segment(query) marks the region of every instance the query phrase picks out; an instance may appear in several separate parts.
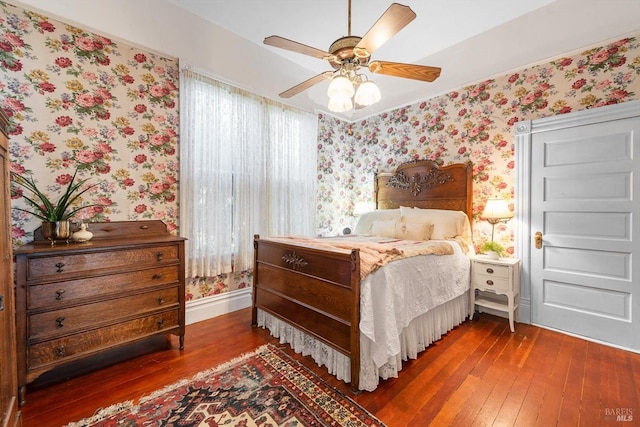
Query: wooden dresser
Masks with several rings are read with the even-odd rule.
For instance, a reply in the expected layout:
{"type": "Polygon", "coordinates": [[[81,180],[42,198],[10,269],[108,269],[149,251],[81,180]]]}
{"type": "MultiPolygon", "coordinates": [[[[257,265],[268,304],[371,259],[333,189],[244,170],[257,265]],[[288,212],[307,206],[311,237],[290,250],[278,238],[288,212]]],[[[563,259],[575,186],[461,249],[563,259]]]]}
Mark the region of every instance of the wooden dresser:
{"type": "Polygon", "coordinates": [[[25,403],[26,385],[53,368],[129,343],[158,334],[179,335],[180,349],[184,347],[185,317],[185,285],[184,238],[169,235],[162,221],[127,221],[123,222],[91,223],[88,229],[95,235],[90,241],[83,243],[57,242],[53,245],[41,238],[37,229],[34,242],[16,250],[16,304],[18,347],[18,384],[21,405],[25,403]]]}

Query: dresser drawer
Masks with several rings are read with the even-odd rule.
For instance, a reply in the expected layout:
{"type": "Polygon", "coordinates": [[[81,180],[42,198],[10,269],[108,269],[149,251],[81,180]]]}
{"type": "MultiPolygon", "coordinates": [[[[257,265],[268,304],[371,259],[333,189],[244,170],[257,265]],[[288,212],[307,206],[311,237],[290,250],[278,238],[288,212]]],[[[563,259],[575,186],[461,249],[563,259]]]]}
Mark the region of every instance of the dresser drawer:
{"type": "Polygon", "coordinates": [[[179,287],[174,287],[141,294],[128,296],[115,299],[29,315],[27,336],[29,341],[34,341],[51,338],[76,332],[89,328],[93,328],[101,324],[114,323],[129,317],[142,315],[174,306],[178,306],[179,299],[178,295],[179,287]]]}
{"type": "Polygon", "coordinates": [[[126,273],[122,273],[88,278],[82,278],[60,282],[29,285],[27,291],[27,308],[31,310],[43,308],[55,309],[71,304],[88,301],[98,298],[107,298],[124,293],[129,293],[155,286],[179,282],[179,265],[174,265],[157,268],[153,268],[126,273]]]}
{"type": "MultiPolygon", "coordinates": [[[[28,365],[31,370],[35,370],[45,365],[54,363],[58,364],[66,360],[72,360],[114,345],[133,341],[138,339],[179,328],[179,318],[178,309],[175,309],[127,321],[122,323],[53,340],[31,345],[28,349],[28,365]]],[[[29,381],[33,379],[28,377],[29,381]]]]}
{"type": "Polygon", "coordinates": [[[35,281],[58,280],[85,275],[90,272],[94,274],[101,272],[114,272],[118,270],[131,270],[132,267],[139,268],[170,263],[178,263],[178,245],[163,246],[105,251],[67,253],[53,256],[33,256],[28,258],[26,271],[27,281],[35,281]]]}

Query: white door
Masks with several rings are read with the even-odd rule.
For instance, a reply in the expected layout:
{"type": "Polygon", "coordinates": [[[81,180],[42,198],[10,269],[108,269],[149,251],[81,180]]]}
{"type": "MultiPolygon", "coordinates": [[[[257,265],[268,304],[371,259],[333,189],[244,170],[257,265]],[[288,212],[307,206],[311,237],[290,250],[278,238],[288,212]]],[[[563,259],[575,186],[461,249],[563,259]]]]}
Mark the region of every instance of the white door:
{"type": "Polygon", "coordinates": [[[640,117],[617,119],[591,124],[581,122],[577,125],[567,117],[567,122],[531,136],[530,226],[531,240],[530,245],[531,319],[532,323],[578,335],[630,349],[640,351],[640,276],[640,238],[640,151],[640,117]],[[537,247],[535,235],[538,231],[542,236],[541,246],[537,247]]]}

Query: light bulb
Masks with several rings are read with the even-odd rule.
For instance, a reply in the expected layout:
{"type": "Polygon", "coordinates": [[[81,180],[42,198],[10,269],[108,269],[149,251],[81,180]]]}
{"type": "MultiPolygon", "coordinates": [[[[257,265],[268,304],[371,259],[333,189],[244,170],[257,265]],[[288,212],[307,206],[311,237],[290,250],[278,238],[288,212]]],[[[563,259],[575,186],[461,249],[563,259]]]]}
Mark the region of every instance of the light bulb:
{"type": "Polygon", "coordinates": [[[353,103],[350,97],[343,94],[338,94],[331,97],[330,98],[328,106],[329,110],[333,112],[344,112],[349,110],[353,107],[353,103]]]}
{"type": "Polygon", "coordinates": [[[364,106],[368,106],[377,103],[381,98],[381,94],[379,89],[375,83],[371,81],[367,80],[360,85],[355,95],[355,102],[360,105],[364,106]]]}
{"type": "Polygon", "coordinates": [[[332,79],[332,81],[329,86],[327,93],[330,98],[334,96],[334,95],[343,94],[350,98],[354,95],[354,88],[352,83],[346,76],[338,75],[332,79]]]}

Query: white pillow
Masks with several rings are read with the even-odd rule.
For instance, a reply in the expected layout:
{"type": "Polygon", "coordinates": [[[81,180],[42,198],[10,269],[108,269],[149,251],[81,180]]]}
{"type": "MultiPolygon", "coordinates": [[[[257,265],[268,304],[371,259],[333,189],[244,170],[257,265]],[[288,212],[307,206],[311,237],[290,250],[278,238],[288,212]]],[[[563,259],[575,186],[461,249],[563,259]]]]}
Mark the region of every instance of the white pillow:
{"type": "Polygon", "coordinates": [[[433,224],[429,223],[408,223],[391,219],[393,220],[379,221],[373,221],[371,229],[371,235],[380,237],[397,238],[395,239],[409,240],[424,241],[429,240],[433,231],[433,224]]]}
{"type": "Polygon", "coordinates": [[[406,240],[410,240],[423,241],[430,240],[433,232],[434,226],[431,222],[422,223],[414,222],[408,222],[402,221],[397,223],[396,228],[396,238],[406,240]]]}
{"type": "Polygon", "coordinates": [[[396,235],[396,230],[398,221],[391,219],[392,220],[378,221],[373,221],[371,228],[371,235],[376,236],[393,238],[397,238],[396,235]]]}
{"type": "Polygon", "coordinates": [[[400,219],[400,209],[399,208],[395,209],[390,209],[378,210],[365,213],[361,215],[354,229],[354,234],[359,235],[371,235],[372,233],[371,228],[374,221],[394,220],[399,221],[400,219]]]}
{"type": "Polygon", "coordinates": [[[465,220],[469,221],[467,215],[461,211],[430,209],[425,209],[404,207],[400,207],[400,211],[401,219],[406,222],[417,222],[422,223],[431,222],[433,225],[433,231],[431,235],[431,239],[440,240],[451,238],[465,234],[465,220]]]}

